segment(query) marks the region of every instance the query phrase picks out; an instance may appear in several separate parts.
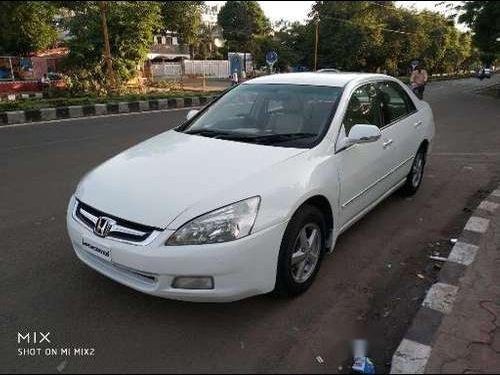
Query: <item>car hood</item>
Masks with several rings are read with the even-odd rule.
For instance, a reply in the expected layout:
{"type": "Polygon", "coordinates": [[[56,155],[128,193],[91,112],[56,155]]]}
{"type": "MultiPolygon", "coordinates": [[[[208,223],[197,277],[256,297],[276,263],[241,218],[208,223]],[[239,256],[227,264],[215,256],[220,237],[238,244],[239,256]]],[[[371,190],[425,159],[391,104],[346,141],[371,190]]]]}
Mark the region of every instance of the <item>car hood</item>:
{"type": "MultiPolygon", "coordinates": [[[[180,214],[194,205],[231,188],[239,189],[238,184],[259,172],[306,151],[305,149],[266,146],[211,138],[195,135],[191,135],[171,130],[154,137],[131,148],[110,159],[87,174],[78,185],[76,197],[83,202],[107,214],[138,223],[165,229],[180,214]]],[[[211,209],[219,208],[221,203],[218,199],[211,209]]],[[[211,205],[211,202],[204,202],[203,206],[211,205]]],[[[248,198],[242,195],[239,199],[248,198]]],[[[246,190],[241,188],[242,194],[246,190]]]]}

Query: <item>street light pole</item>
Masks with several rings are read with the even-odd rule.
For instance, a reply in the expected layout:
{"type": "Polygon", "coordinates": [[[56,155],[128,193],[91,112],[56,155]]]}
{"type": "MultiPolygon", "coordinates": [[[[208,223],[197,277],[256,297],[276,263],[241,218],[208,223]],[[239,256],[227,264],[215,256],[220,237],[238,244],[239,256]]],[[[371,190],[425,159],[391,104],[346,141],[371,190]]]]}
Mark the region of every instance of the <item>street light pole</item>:
{"type": "Polygon", "coordinates": [[[104,58],[106,66],[107,76],[107,83],[108,89],[113,88],[114,84],[114,77],[112,65],[112,61],[109,40],[108,30],[107,26],[106,13],[108,9],[108,1],[99,1],[99,5],[101,12],[101,20],[103,36],[104,46],[104,58]]]}
{"type": "Polygon", "coordinates": [[[317,69],[318,52],[319,32],[319,17],[316,22],[315,33],[315,43],[314,62],[314,71],[318,70],[317,69]]]}

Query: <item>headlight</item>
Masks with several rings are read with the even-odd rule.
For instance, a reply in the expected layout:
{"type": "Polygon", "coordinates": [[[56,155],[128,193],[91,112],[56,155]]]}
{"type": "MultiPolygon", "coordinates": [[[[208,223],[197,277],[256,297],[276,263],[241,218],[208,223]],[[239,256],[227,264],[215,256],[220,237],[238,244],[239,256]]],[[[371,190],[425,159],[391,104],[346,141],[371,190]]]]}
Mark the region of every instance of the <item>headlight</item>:
{"type": "Polygon", "coordinates": [[[257,196],[243,200],[210,212],[194,219],[181,227],[167,240],[166,245],[176,246],[183,245],[194,245],[227,242],[238,239],[246,236],[250,234],[256,218],[260,203],[260,197],[257,196]]]}

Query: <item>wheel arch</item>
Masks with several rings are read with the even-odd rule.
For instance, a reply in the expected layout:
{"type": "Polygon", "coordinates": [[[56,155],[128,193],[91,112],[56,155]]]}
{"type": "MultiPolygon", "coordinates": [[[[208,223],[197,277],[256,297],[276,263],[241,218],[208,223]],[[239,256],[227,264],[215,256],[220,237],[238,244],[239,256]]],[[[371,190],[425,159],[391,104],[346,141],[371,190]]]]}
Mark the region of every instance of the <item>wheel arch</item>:
{"type": "Polygon", "coordinates": [[[426,161],[428,154],[430,143],[427,139],[424,139],[420,144],[419,148],[418,148],[417,152],[421,150],[423,150],[424,154],[424,162],[426,161]]]}
{"type": "Polygon", "coordinates": [[[429,146],[429,141],[426,139],[424,139],[421,143],[419,147],[419,150],[422,149],[427,153],[429,146]]]}
{"type": "Polygon", "coordinates": [[[334,232],[334,227],[335,221],[331,204],[327,197],[321,194],[317,194],[307,198],[298,206],[294,212],[294,214],[300,210],[303,207],[307,205],[312,206],[318,209],[323,215],[327,229],[326,240],[327,238],[327,249],[330,245],[330,241],[334,232]]]}

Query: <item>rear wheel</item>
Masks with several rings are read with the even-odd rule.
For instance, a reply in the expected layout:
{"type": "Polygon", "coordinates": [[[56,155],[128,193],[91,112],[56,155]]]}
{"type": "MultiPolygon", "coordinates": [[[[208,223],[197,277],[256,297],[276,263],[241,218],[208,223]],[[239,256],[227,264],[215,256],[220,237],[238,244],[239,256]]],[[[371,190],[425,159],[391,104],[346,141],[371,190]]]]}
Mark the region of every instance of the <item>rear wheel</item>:
{"type": "Polygon", "coordinates": [[[425,150],[422,146],[418,151],[414,159],[411,169],[401,190],[404,195],[410,196],[415,194],[418,190],[421,184],[423,178],[425,163],[425,150]]]}
{"type": "Polygon", "coordinates": [[[313,282],[321,264],[323,252],[325,247],[325,222],[321,211],[315,207],[311,206],[304,206],[295,214],[289,223],[282,241],[279,257],[275,293],[281,296],[294,296],[305,292],[313,282]]]}

